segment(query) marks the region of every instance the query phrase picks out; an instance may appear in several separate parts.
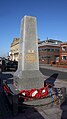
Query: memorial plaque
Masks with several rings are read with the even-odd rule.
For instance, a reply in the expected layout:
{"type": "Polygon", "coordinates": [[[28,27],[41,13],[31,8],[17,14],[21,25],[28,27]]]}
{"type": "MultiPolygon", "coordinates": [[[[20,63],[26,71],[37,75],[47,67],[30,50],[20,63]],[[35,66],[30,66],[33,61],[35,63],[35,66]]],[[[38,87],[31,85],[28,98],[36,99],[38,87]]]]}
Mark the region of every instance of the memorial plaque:
{"type": "Polygon", "coordinates": [[[39,64],[38,49],[38,41],[37,32],[36,21],[36,17],[28,16],[24,16],[24,17],[21,22],[21,33],[20,42],[19,57],[18,70],[15,72],[14,77],[14,83],[15,85],[19,90],[24,89],[39,88],[43,86],[44,84],[44,77],[40,71],[39,70],[39,64]]]}

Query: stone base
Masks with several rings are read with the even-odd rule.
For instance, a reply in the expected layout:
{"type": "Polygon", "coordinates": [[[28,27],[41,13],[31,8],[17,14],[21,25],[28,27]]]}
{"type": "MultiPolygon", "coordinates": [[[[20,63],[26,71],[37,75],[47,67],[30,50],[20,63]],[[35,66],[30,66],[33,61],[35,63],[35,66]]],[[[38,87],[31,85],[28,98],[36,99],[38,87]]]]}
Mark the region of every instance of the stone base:
{"type": "Polygon", "coordinates": [[[51,104],[52,106],[52,97],[44,97],[46,98],[32,100],[30,101],[26,101],[22,103],[25,104],[28,106],[40,106],[47,105],[51,104]]]}
{"type": "Polygon", "coordinates": [[[23,71],[17,70],[14,74],[14,84],[20,92],[20,90],[28,90],[33,88],[37,88],[38,89],[44,86],[44,77],[42,73],[38,70],[34,70],[30,71],[32,70],[27,70],[23,71]]]}

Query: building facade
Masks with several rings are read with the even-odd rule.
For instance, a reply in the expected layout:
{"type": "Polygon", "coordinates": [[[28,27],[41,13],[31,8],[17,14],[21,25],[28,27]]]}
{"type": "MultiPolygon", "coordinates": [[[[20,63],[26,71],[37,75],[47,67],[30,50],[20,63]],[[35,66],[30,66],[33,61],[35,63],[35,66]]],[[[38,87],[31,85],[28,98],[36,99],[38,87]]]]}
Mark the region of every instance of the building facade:
{"type": "Polygon", "coordinates": [[[56,62],[59,58],[60,54],[60,45],[61,41],[49,39],[50,40],[47,40],[40,42],[38,46],[39,54],[39,60],[40,64],[51,64],[51,62],[56,63],[56,62]]]}
{"type": "Polygon", "coordinates": [[[67,64],[67,42],[63,42],[65,43],[61,43],[60,46],[60,64],[67,64]]]}
{"type": "Polygon", "coordinates": [[[10,60],[14,60],[13,61],[15,60],[18,61],[18,58],[19,54],[18,56],[19,52],[19,42],[20,38],[14,38],[12,43],[11,43],[9,55],[10,56],[10,60]]]}

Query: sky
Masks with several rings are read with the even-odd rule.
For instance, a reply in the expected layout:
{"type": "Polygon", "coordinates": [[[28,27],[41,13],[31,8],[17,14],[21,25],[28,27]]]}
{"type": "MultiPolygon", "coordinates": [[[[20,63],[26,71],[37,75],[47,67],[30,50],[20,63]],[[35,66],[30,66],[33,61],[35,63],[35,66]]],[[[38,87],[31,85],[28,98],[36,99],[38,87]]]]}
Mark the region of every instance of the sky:
{"type": "Polygon", "coordinates": [[[8,53],[10,50],[10,46],[14,38],[20,38],[20,32],[21,20],[25,15],[30,16],[35,16],[37,20],[37,28],[38,38],[40,38],[40,40],[46,40],[48,36],[49,39],[61,40],[59,41],[67,42],[67,0],[0,0],[0,56],[4,56],[8,55],[8,53]]]}

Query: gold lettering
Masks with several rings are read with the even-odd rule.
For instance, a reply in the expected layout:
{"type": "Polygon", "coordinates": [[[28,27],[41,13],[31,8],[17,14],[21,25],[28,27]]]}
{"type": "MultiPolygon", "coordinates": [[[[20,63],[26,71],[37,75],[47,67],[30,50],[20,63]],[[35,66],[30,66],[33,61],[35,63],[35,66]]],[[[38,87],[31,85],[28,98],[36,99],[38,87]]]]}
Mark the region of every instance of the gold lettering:
{"type": "Polygon", "coordinates": [[[27,62],[31,63],[36,61],[36,59],[35,54],[27,54],[25,58],[27,62]]]}

